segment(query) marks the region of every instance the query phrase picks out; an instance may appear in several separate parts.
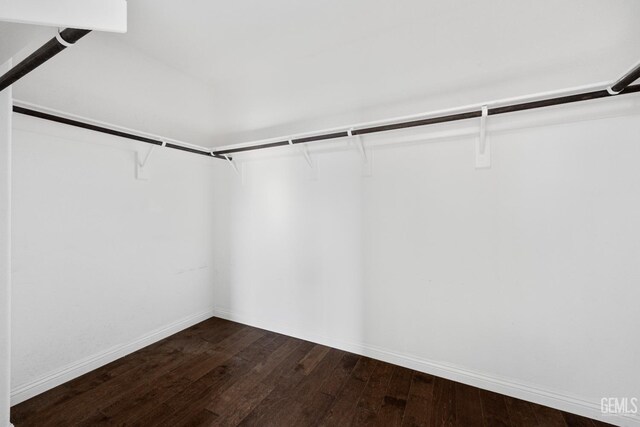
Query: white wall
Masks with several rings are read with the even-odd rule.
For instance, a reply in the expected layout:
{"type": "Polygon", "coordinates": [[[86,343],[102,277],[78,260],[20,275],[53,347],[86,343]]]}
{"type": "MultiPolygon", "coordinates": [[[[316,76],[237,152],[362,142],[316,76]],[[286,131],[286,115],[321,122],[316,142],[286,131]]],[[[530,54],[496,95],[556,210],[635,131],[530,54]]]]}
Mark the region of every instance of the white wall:
{"type": "MultiPolygon", "coordinates": [[[[319,166],[316,179],[294,147],[242,156],[243,182],[226,163],[168,150],[156,152],[151,159],[151,181],[134,180],[134,151],[142,145],[21,116],[14,115],[13,399],[15,403],[210,314],[212,305],[218,315],[353,351],[585,415],[598,416],[601,396],[640,396],[639,343],[634,337],[640,318],[636,305],[640,294],[640,171],[636,166],[640,153],[640,96],[630,96],[489,119],[489,133],[493,154],[493,169],[474,170],[473,137],[406,144],[388,144],[410,138],[414,131],[364,139],[374,158],[373,176],[363,178],[361,160],[355,148],[342,142],[310,146],[319,166]]],[[[476,129],[477,123],[443,125],[428,132],[450,129],[476,129]]]]}
{"type": "MultiPolygon", "coordinates": [[[[45,28],[35,25],[30,25],[4,22],[0,20],[0,33],[2,36],[0,40],[0,62],[4,62],[12,58],[24,48],[35,38],[41,38],[44,33],[51,34],[45,28]]],[[[40,46],[48,39],[43,39],[39,46],[40,46]]],[[[36,49],[30,49],[31,52],[36,49]]]]}
{"type": "MultiPolygon", "coordinates": [[[[5,426],[9,424],[10,359],[11,311],[11,168],[11,87],[0,92],[0,426],[5,426]]],[[[10,68],[12,63],[8,62],[0,66],[0,75],[10,68]]]]}
{"type": "Polygon", "coordinates": [[[13,236],[13,293],[12,400],[14,404],[55,385],[209,316],[213,301],[213,247],[211,213],[217,203],[213,191],[212,159],[172,150],[158,148],[149,161],[150,181],[135,180],[135,150],[146,153],[148,145],[14,114],[13,236]]]}
{"type": "MultiPolygon", "coordinates": [[[[364,177],[356,148],[313,153],[319,164],[317,180],[310,179],[307,164],[300,155],[288,156],[294,148],[243,157],[244,184],[229,168],[219,170],[216,221],[217,248],[216,313],[225,317],[380,358],[472,384],[594,417],[599,416],[601,397],[640,397],[640,342],[636,339],[640,316],[640,167],[640,96],[632,96],[488,119],[493,155],[492,169],[474,170],[474,137],[409,144],[375,146],[373,176],[364,177]]],[[[477,123],[440,126],[444,129],[477,128],[477,123]]],[[[392,143],[406,137],[396,132],[383,138],[392,143]]]]}

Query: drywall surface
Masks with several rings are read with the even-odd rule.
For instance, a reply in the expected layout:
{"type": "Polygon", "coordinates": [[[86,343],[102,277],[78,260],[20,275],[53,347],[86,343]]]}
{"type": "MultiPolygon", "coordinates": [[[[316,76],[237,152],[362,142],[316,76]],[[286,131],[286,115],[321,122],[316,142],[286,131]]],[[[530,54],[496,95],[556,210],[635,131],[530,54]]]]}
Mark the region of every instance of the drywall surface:
{"type": "Polygon", "coordinates": [[[14,114],[13,248],[13,305],[12,390],[14,404],[80,373],[161,337],[180,327],[209,316],[213,300],[212,261],[214,244],[210,214],[214,209],[212,159],[158,147],[147,162],[149,181],[136,180],[135,153],[147,154],[148,145],[14,114]]]}
{"type": "MultiPolygon", "coordinates": [[[[10,361],[11,311],[11,129],[11,87],[0,92],[0,426],[9,426],[10,361]]],[[[0,75],[9,69],[11,62],[0,65],[0,75]]]]}
{"type": "MultiPolygon", "coordinates": [[[[379,358],[589,416],[599,416],[602,397],[640,397],[640,341],[636,339],[640,317],[640,169],[637,165],[640,157],[640,96],[629,97],[489,118],[488,133],[493,159],[492,169],[474,169],[475,136],[399,144],[415,137],[395,132],[377,140],[364,138],[373,172],[369,177],[355,144],[337,143],[324,153],[325,144],[308,144],[318,170],[312,171],[296,146],[265,154],[239,155],[242,179],[229,168],[218,170],[216,225],[216,311],[218,315],[379,358]]],[[[478,121],[444,126],[434,131],[478,130],[478,121]]],[[[618,418],[616,423],[631,424],[634,418],[618,418]]]]}

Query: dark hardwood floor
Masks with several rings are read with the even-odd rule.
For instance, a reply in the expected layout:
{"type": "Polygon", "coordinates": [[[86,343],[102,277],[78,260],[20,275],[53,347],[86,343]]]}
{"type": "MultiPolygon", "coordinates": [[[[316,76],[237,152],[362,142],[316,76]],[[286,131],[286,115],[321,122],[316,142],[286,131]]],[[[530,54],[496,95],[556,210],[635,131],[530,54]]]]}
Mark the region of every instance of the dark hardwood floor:
{"type": "Polygon", "coordinates": [[[16,427],[129,425],[144,426],[205,426],[209,425],[246,426],[340,426],[344,425],[381,426],[582,426],[597,427],[603,423],[501,395],[357,355],[216,318],[212,318],[150,346],[11,408],[11,418],[16,427]]]}

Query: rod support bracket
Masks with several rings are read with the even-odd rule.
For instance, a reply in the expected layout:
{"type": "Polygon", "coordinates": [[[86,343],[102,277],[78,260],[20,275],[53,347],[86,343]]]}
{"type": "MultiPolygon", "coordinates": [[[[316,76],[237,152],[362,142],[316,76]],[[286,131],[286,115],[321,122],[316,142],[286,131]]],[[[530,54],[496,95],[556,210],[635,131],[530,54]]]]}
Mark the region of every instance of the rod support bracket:
{"type": "Polygon", "coordinates": [[[479,137],[476,141],[476,145],[475,168],[491,168],[491,148],[486,136],[486,124],[489,111],[487,105],[483,105],[481,110],[480,127],[479,137]]]}
{"type": "MultiPolygon", "coordinates": [[[[314,163],[306,146],[306,144],[300,144],[300,149],[304,156],[310,168],[314,169],[314,163]]],[[[289,138],[287,143],[291,146],[293,146],[294,145],[293,138],[289,138]]]]}
{"type": "Polygon", "coordinates": [[[313,169],[315,166],[307,147],[305,144],[302,144],[301,147],[302,152],[309,166],[309,167],[313,169]]]}
{"type": "Polygon", "coordinates": [[[67,41],[61,36],[61,30],[58,28],[57,32],[55,37],[58,42],[59,43],[66,48],[73,46],[74,44],[67,41]]]}
{"type": "MultiPolygon", "coordinates": [[[[310,173],[310,180],[317,180],[317,159],[312,158],[307,147],[304,143],[300,143],[300,149],[309,167],[310,173]]],[[[289,138],[287,141],[289,146],[293,146],[295,144],[293,138],[289,138]]]]}
{"type": "MultiPolygon", "coordinates": [[[[141,180],[149,180],[148,167],[149,161],[157,146],[152,144],[144,157],[141,156],[140,152],[136,152],[136,179],[141,180]]],[[[160,147],[166,147],[166,141],[162,141],[160,147]]]]}
{"type": "Polygon", "coordinates": [[[164,148],[168,144],[163,140],[160,145],[151,145],[143,159],[139,152],[136,152],[136,178],[139,180],[149,180],[148,167],[149,161],[157,146],[164,148]]]}
{"type": "Polygon", "coordinates": [[[300,144],[301,146],[300,148],[304,156],[309,168],[309,174],[310,172],[309,179],[315,182],[318,178],[318,168],[317,159],[312,157],[310,153],[306,144],[300,144]]]}
{"type": "Polygon", "coordinates": [[[355,137],[354,142],[359,153],[362,161],[363,175],[365,177],[369,177],[373,175],[373,159],[372,152],[367,153],[367,151],[363,141],[362,135],[353,135],[353,128],[347,131],[348,137],[355,137]]]}
{"type": "Polygon", "coordinates": [[[237,165],[235,160],[231,158],[227,155],[223,155],[223,156],[229,163],[230,164],[237,175],[239,177],[242,179],[242,172],[239,166],[237,165]]]}

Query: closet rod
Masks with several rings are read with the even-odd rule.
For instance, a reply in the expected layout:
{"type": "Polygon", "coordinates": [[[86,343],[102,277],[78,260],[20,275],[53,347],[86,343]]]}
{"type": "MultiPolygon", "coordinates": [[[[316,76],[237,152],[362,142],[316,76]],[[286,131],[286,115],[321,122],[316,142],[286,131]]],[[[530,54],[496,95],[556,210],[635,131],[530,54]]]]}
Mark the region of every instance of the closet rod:
{"type": "Polygon", "coordinates": [[[608,90],[610,94],[614,95],[620,93],[628,87],[635,81],[640,78],[640,63],[638,63],[630,70],[623,76],[612,85],[608,90]]]}
{"type": "Polygon", "coordinates": [[[226,160],[225,157],[213,154],[209,151],[188,147],[156,139],[130,133],[80,121],[39,111],[32,109],[14,105],[12,110],[16,113],[77,127],[107,134],[133,140],[150,144],[183,151],[226,160]]]}
{"type": "Polygon", "coordinates": [[[6,88],[68,47],[74,44],[80,39],[89,33],[91,30],[67,28],[59,33],[54,37],[0,77],[0,92],[6,88]]]}
{"type": "MultiPolygon", "coordinates": [[[[213,155],[223,156],[241,152],[297,144],[361,135],[435,124],[481,117],[482,113],[481,109],[420,119],[373,126],[360,128],[355,127],[349,130],[340,131],[273,142],[212,151],[213,155]]],[[[494,115],[578,102],[640,92],[640,84],[628,85],[618,93],[610,93],[609,88],[570,95],[560,96],[539,100],[489,108],[488,115],[494,115]]]]}

